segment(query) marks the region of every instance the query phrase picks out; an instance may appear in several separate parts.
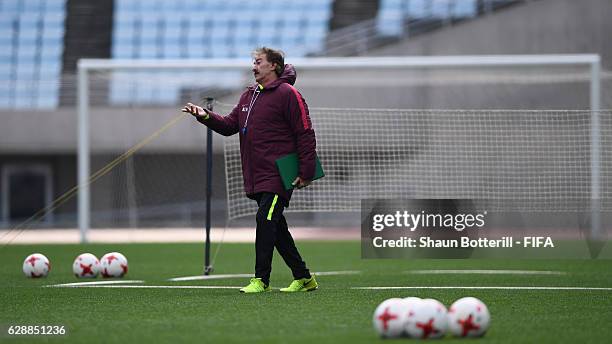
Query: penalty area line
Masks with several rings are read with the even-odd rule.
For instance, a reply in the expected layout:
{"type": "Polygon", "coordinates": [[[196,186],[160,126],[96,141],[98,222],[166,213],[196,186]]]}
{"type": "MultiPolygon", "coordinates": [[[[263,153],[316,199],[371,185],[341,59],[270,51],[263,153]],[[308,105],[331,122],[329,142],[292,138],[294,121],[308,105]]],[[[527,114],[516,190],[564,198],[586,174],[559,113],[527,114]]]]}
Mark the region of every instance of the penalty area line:
{"type": "Polygon", "coordinates": [[[537,286],[407,286],[405,287],[351,287],[351,289],[360,290],[380,290],[423,289],[436,289],[440,290],[449,289],[478,290],[555,290],[559,291],[566,290],[591,291],[612,291],[612,288],[600,287],[573,287],[537,286]]]}
{"type": "Polygon", "coordinates": [[[221,274],[217,275],[198,275],[194,276],[180,277],[168,279],[168,281],[178,282],[182,281],[205,280],[225,279],[232,278],[248,278],[253,277],[253,274],[221,274]]]}
{"type": "MultiPolygon", "coordinates": [[[[249,278],[254,277],[252,273],[248,274],[231,274],[209,275],[200,275],[183,277],[179,277],[168,279],[168,281],[177,282],[183,281],[206,280],[224,279],[239,278],[249,278]]],[[[313,272],[314,275],[319,276],[349,275],[358,274],[362,271],[354,270],[348,270],[346,271],[335,271],[317,272],[313,272]]]]}
{"type": "Polygon", "coordinates": [[[466,269],[462,270],[450,269],[444,270],[410,270],[403,272],[409,274],[486,274],[517,275],[566,275],[568,272],[560,271],[549,271],[527,270],[481,270],[473,269],[475,270],[466,269]]]}
{"type": "Polygon", "coordinates": [[[55,285],[54,287],[80,288],[107,288],[138,289],[239,289],[242,287],[236,286],[187,286],[165,285],[127,285],[107,284],[103,285],[97,284],[89,284],[87,285],[55,285]]]}
{"type": "Polygon", "coordinates": [[[108,285],[123,284],[140,283],[144,283],[144,281],[142,280],[112,280],[110,281],[101,281],[83,282],[67,283],[61,284],[47,285],[44,287],[78,287],[93,286],[108,285]]]}

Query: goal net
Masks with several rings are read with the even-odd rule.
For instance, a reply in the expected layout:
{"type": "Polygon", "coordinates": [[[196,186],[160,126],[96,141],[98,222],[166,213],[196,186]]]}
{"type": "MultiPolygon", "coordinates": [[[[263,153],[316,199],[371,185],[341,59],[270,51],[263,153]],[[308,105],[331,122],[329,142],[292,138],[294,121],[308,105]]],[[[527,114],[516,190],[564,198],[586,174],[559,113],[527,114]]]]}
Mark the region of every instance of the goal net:
{"type": "MultiPolygon", "coordinates": [[[[592,193],[591,128],[593,113],[588,111],[536,110],[416,110],[311,108],[310,112],[317,137],[317,151],[326,174],[325,178],[315,181],[313,186],[294,192],[290,207],[285,211],[360,211],[361,199],[468,199],[484,201],[490,211],[525,212],[537,211],[554,212],[584,212],[590,210],[592,193]]],[[[229,218],[235,218],[254,213],[257,209],[253,202],[244,198],[238,139],[232,137],[225,140],[225,163],[227,171],[229,218]]],[[[600,210],[612,211],[612,145],[612,112],[600,111],[601,122],[602,156],[606,157],[601,166],[601,199],[600,210]]]]}
{"type": "MultiPolygon", "coordinates": [[[[299,75],[296,86],[307,100],[317,137],[317,150],[327,176],[294,194],[288,212],[358,212],[361,198],[446,198],[488,200],[494,208],[512,211],[612,211],[611,112],[597,109],[612,107],[610,73],[600,69],[597,55],[554,55],[550,56],[484,56],[396,58],[309,58],[286,61],[295,64],[299,75]]],[[[249,60],[223,60],[154,61],[144,60],[85,60],[80,62],[79,93],[80,142],[79,147],[79,207],[80,227],[194,227],[203,224],[205,185],[205,128],[185,115],[160,132],[160,128],[177,118],[181,105],[188,101],[202,104],[204,97],[215,97],[215,111],[227,115],[252,77],[249,60]],[[143,140],[147,143],[94,182],[88,183],[88,177],[143,140]]],[[[222,225],[255,212],[255,204],[244,195],[237,137],[224,138],[214,134],[213,225],[222,225]]]]}

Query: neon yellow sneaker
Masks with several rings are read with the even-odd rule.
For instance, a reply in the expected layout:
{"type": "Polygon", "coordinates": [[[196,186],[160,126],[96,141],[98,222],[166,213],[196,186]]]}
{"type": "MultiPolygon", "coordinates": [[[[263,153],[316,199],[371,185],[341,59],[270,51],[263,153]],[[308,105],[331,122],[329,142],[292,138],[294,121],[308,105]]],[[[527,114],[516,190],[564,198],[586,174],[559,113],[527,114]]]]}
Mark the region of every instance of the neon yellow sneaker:
{"type": "Polygon", "coordinates": [[[268,292],[272,290],[270,286],[269,285],[267,286],[262,282],[261,278],[251,278],[250,281],[249,285],[246,286],[240,289],[241,294],[242,293],[253,293],[268,292]]]}
{"type": "Polygon", "coordinates": [[[310,279],[304,278],[292,281],[292,283],[286,288],[281,288],[280,291],[283,292],[302,292],[313,291],[318,289],[318,284],[313,274],[310,279]]]}

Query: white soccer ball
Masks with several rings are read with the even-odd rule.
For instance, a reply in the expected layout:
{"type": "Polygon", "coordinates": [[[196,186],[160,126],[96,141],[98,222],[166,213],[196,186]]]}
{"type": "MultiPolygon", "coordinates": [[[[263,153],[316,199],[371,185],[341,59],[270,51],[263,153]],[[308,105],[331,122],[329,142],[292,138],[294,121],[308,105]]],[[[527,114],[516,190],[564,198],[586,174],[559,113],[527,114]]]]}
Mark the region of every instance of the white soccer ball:
{"type": "Polygon", "coordinates": [[[490,314],[486,305],[479,299],[472,297],[464,297],[454,302],[449,309],[448,316],[448,325],[450,333],[458,337],[479,337],[484,335],[488,328],[490,323],[490,314]]]}
{"type": "Polygon", "coordinates": [[[127,273],[128,269],[128,264],[127,260],[125,256],[118,252],[112,252],[104,255],[100,260],[101,270],[100,270],[103,277],[107,278],[112,277],[123,277],[127,273]]]}
{"type": "Polygon", "coordinates": [[[33,253],[26,258],[23,263],[23,271],[25,275],[30,278],[35,278],[46,277],[50,271],[51,267],[50,263],[47,257],[42,254],[38,253],[33,253]]]}
{"type": "Polygon", "coordinates": [[[100,269],[100,263],[97,257],[90,253],[84,253],[77,256],[73,264],[73,269],[74,275],[78,278],[94,278],[98,276],[100,269]]]}
{"type": "MultiPolygon", "coordinates": [[[[408,318],[409,316],[414,313],[414,310],[417,305],[421,302],[422,302],[422,299],[417,297],[407,297],[403,299],[406,306],[407,315],[406,324],[407,326],[408,318]]],[[[406,337],[410,337],[410,336],[406,329],[404,329],[404,333],[406,337]]]]}
{"type": "Polygon", "coordinates": [[[407,304],[403,299],[397,298],[392,298],[384,301],[376,308],[373,318],[373,324],[375,329],[380,336],[384,338],[397,338],[403,336],[407,314],[407,304]]]}
{"type": "Polygon", "coordinates": [[[422,301],[422,299],[417,297],[407,297],[403,299],[409,307],[410,308],[414,307],[417,304],[422,301]]]}
{"type": "Polygon", "coordinates": [[[407,317],[406,324],[406,331],[407,335],[413,338],[427,339],[430,338],[441,338],[446,334],[447,326],[447,311],[445,305],[434,299],[424,299],[419,302],[416,302],[414,306],[410,311],[407,317]]]}

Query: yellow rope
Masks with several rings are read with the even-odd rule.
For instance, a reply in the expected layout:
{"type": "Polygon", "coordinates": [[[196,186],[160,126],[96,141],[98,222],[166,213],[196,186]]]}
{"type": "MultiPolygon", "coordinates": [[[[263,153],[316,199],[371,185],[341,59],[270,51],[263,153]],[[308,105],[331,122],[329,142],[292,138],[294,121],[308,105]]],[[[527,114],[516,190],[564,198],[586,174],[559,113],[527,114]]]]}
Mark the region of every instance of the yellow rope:
{"type": "Polygon", "coordinates": [[[14,231],[18,231],[15,236],[8,241],[7,244],[11,242],[29,225],[36,220],[46,215],[46,214],[60,206],[70,199],[77,193],[79,189],[85,185],[89,185],[112,170],[116,166],[124,161],[150,142],[175,124],[186,115],[186,113],[182,113],[168,122],[158,130],[135,145],[118,157],[91,175],[88,180],[84,185],[77,185],[56,199],[48,206],[40,210],[23,222],[11,230],[7,231],[0,239],[4,238],[5,236],[14,231]]]}

